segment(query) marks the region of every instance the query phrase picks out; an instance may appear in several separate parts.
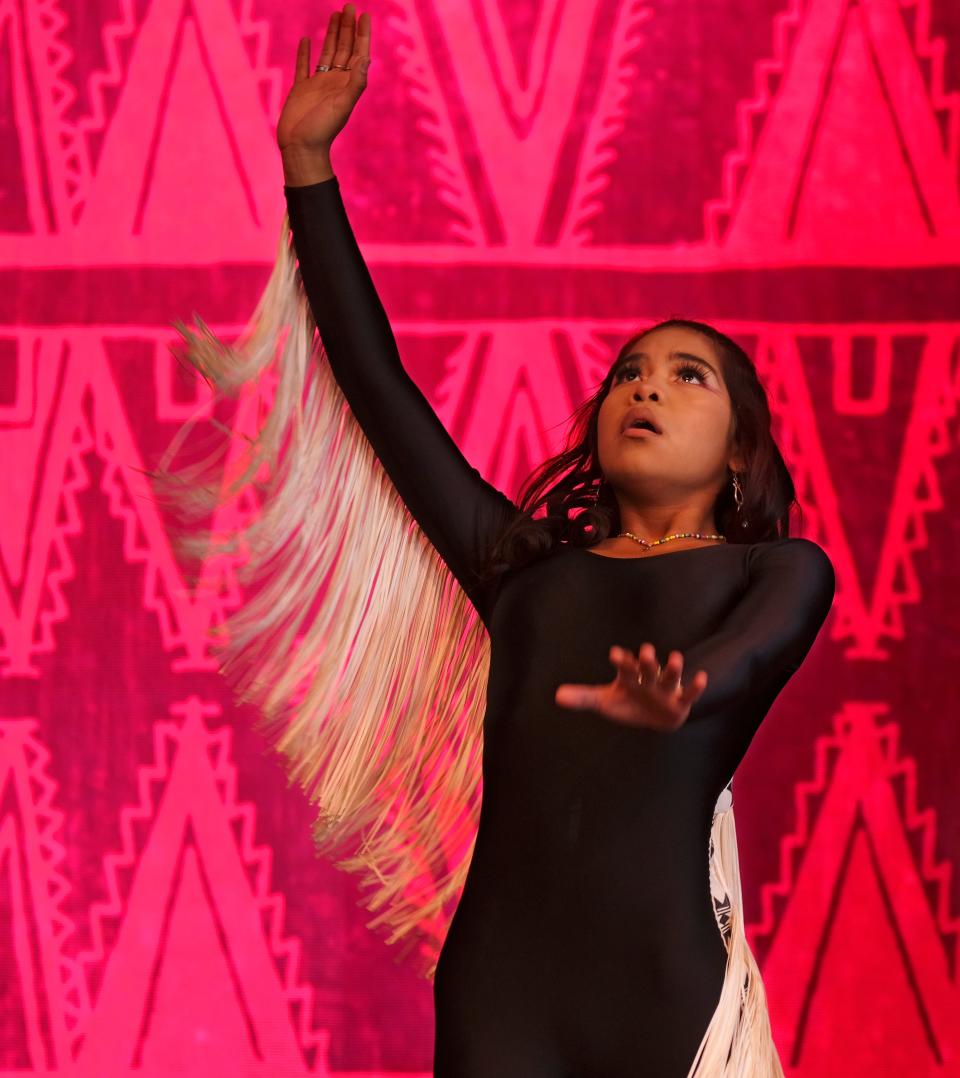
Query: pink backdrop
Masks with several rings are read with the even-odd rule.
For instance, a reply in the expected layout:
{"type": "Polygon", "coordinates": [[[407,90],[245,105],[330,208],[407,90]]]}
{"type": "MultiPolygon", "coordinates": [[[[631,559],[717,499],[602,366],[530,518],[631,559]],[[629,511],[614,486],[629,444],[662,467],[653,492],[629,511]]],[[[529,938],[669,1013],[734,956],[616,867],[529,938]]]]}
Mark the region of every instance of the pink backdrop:
{"type": "MultiPolygon", "coordinates": [[[[806,533],[829,550],[839,577],[834,608],[812,652],[756,738],[735,782],[749,934],[764,971],[776,1039],[787,1071],[799,1076],[960,1075],[957,757],[960,325],[960,200],[958,194],[960,8],[947,0],[373,0],[375,42],[369,89],[333,154],[346,201],[410,370],[472,462],[511,494],[528,468],[556,445],[564,421],[628,333],[673,312],[715,320],[750,348],[770,393],[778,435],[806,510],[806,533]]],[[[8,0],[0,5],[0,309],[0,1074],[213,1076],[426,1072],[432,1059],[432,993],[365,926],[355,883],[312,853],[309,810],[244,712],[233,707],[203,642],[206,629],[243,601],[231,568],[213,566],[194,592],[170,551],[169,526],[140,475],[203,396],[169,355],[173,320],[196,312],[227,337],[241,328],[267,278],[283,210],[281,172],[273,132],[300,33],[314,33],[315,55],[331,4],[261,0],[8,0]]]]}

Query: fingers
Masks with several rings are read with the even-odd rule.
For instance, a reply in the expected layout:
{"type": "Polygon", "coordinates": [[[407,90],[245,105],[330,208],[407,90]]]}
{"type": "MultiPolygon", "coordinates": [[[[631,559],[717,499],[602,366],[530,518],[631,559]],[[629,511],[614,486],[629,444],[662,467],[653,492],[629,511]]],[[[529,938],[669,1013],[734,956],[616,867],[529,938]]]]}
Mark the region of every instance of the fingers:
{"type": "Polygon", "coordinates": [[[355,81],[361,89],[366,83],[367,71],[369,67],[371,58],[370,48],[371,42],[371,15],[365,12],[360,17],[358,22],[353,52],[349,62],[351,83],[355,81]]]}
{"type": "Polygon", "coordinates": [[[641,646],[636,656],[631,651],[615,646],[610,649],[609,658],[618,668],[619,675],[627,687],[634,691],[638,686],[645,689],[656,688],[674,689],[679,678],[679,671],[682,665],[682,657],[678,651],[671,652],[666,668],[661,668],[653,645],[648,642],[641,646]]]}
{"type": "Polygon", "coordinates": [[[614,645],[609,651],[609,657],[613,665],[617,666],[618,678],[626,683],[636,682],[640,671],[640,666],[637,658],[629,651],[614,645]]]}
{"type": "Polygon", "coordinates": [[[346,67],[353,52],[356,26],[355,4],[348,2],[344,7],[339,19],[339,31],[336,41],[336,49],[334,55],[333,64],[339,66],[346,67]]]}
{"type": "Polygon", "coordinates": [[[294,82],[297,83],[309,77],[310,57],[310,37],[301,37],[298,44],[295,69],[294,82]]]}
{"type": "MultiPolygon", "coordinates": [[[[652,643],[646,642],[640,648],[635,658],[632,652],[614,646],[610,650],[610,659],[617,667],[624,680],[632,688],[640,687],[648,689],[655,688],[668,693],[674,693],[684,688],[681,683],[683,667],[683,656],[679,650],[671,650],[666,663],[662,668],[657,660],[655,648],[652,643]]],[[[690,691],[689,684],[685,690],[690,691]]]]}
{"type": "Polygon", "coordinates": [[[708,679],[708,673],[704,670],[700,670],[690,682],[685,686],[680,698],[685,705],[692,705],[702,694],[706,687],[708,679]]]}
{"type": "Polygon", "coordinates": [[[644,688],[651,688],[658,685],[661,672],[661,668],[656,656],[656,651],[652,644],[648,642],[641,645],[638,654],[638,661],[640,680],[644,688]]]}
{"type": "Polygon", "coordinates": [[[681,687],[681,678],[683,666],[683,658],[681,652],[675,650],[670,652],[667,662],[663,669],[662,675],[660,681],[664,689],[674,692],[681,687]]]}
{"type": "Polygon", "coordinates": [[[371,32],[372,22],[370,13],[366,12],[360,15],[357,25],[352,56],[350,62],[352,68],[354,60],[362,61],[370,58],[371,32]]]}
{"type": "Polygon", "coordinates": [[[336,9],[330,16],[318,64],[332,67],[337,46],[338,36],[341,19],[341,13],[336,9]]]}

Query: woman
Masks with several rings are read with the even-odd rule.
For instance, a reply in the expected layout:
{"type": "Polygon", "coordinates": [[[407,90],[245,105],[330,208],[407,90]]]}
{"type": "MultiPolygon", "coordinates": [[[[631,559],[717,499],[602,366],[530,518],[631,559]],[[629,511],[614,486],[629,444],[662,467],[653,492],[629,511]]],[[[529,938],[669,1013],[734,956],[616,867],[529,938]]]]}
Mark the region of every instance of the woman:
{"type": "Polygon", "coordinates": [[[516,504],[488,484],[467,462],[402,366],[393,336],[346,216],[329,150],[367,84],[372,20],[349,3],[331,15],[319,63],[311,75],[309,38],[299,41],[295,80],[278,123],[287,205],[300,276],[329,363],[308,355],[313,334],[283,232],[277,266],[247,338],[234,350],[186,331],[192,363],[227,392],[260,376],[283,324],[291,324],[271,415],[234,490],[248,484],[264,459],[276,466],[261,518],[247,530],[257,568],[273,563],[273,581],[232,620],[226,669],[246,669],[246,691],[277,724],[293,773],[320,804],[319,842],[362,836],[361,848],[343,865],[364,871],[377,890],[370,903],[395,939],[443,933],[445,907],[460,896],[435,967],[435,1074],[441,1078],[768,1078],[782,1073],[771,1037],[762,982],[744,937],[730,781],[769,707],[808,652],[832,606],[833,566],[819,545],[787,534],[794,489],[771,435],[769,407],[753,366],[735,343],[707,325],[674,320],[635,335],[623,346],[598,390],[577,412],[566,449],[533,474],[516,504]],[[306,633],[293,640],[321,588],[324,595],[306,633]]]}

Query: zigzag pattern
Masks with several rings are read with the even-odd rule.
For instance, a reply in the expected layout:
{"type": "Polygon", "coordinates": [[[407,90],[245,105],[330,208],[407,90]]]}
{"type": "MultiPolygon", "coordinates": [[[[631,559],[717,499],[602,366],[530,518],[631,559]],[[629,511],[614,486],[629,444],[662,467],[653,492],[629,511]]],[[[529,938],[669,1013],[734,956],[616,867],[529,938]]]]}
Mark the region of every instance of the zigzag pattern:
{"type": "MultiPolygon", "coordinates": [[[[915,565],[917,552],[927,549],[930,542],[925,520],[928,514],[942,510],[945,505],[935,461],[950,452],[952,445],[948,424],[950,420],[956,418],[960,401],[960,387],[952,377],[938,399],[935,406],[924,412],[926,445],[914,457],[919,458],[921,467],[914,479],[907,500],[907,520],[897,529],[902,541],[893,548],[897,564],[893,579],[904,582],[900,588],[892,587],[887,610],[889,617],[882,628],[895,639],[903,639],[905,631],[902,614],[904,605],[919,603],[923,597],[922,587],[915,565]]],[[[916,393],[923,394],[926,387],[918,382],[916,393]]],[[[957,343],[955,339],[951,346],[955,354],[957,343]]]]}
{"type": "Polygon", "coordinates": [[[155,815],[155,806],[151,792],[151,786],[164,784],[169,776],[170,762],[164,756],[167,745],[172,745],[171,731],[177,732],[175,724],[156,722],[153,729],[155,764],[139,766],[137,775],[138,801],[136,805],[124,807],[120,813],[119,822],[121,849],[119,853],[106,853],[103,858],[104,874],[108,899],[91,905],[89,916],[92,947],[79,953],[76,960],[84,967],[103,964],[107,953],[103,923],[111,920],[121,921],[126,901],[120,883],[120,870],[135,868],[141,848],[134,830],[137,824],[148,825],[155,815]]]}
{"type": "Polygon", "coordinates": [[[50,119],[48,151],[57,155],[57,164],[62,170],[62,190],[69,224],[76,222],[89,185],[91,173],[86,144],[78,126],[66,120],[66,113],[77,95],[73,84],[61,76],[73,59],[73,51],[59,40],[59,34],[67,24],[67,19],[59,9],[57,0],[37,0],[31,13],[35,20],[31,26],[31,36],[38,35],[35,55],[42,60],[42,67],[34,70],[33,76],[44,89],[50,119]]]}
{"type": "MultiPolygon", "coordinates": [[[[812,780],[797,780],[794,790],[794,809],[797,821],[793,831],[781,839],[778,880],[762,885],[760,892],[761,915],[759,921],[746,928],[752,947],[758,939],[774,936],[779,909],[790,896],[799,874],[803,854],[812,836],[817,813],[811,809],[812,802],[826,793],[833,764],[842,752],[850,730],[850,719],[842,713],[835,720],[835,733],[817,738],[814,747],[814,771],[812,780]]],[[[938,928],[943,935],[960,935],[960,918],[950,914],[952,866],[948,859],[936,860],[936,817],[933,809],[919,809],[916,762],[910,757],[899,758],[899,726],[891,721],[875,728],[872,732],[883,751],[887,777],[896,792],[895,778],[903,778],[903,794],[901,802],[905,831],[920,833],[921,857],[917,869],[922,880],[933,885],[936,897],[934,912],[938,928]]]]}
{"type": "Polygon", "coordinates": [[[208,745],[216,750],[215,778],[223,796],[225,810],[231,823],[240,822],[240,839],[238,848],[244,865],[248,868],[256,904],[265,923],[266,935],[271,953],[276,959],[281,972],[284,995],[295,1008],[299,1041],[304,1050],[321,1047],[326,1041],[326,1031],[317,1031],[312,1027],[313,989],[307,982],[300,982],[301,942],[296,936],[284,937],[285,900],[282,894],[270,891],[272,876],[272,848],[266,845],[255,846],[255,808],[251,803],[237,801],[237,770],[230,760],[232,730],[225,726],[215,731],[207,731],[208,745]]]}
{"type": "Polygon", "coordinates": [[[426,46],[418,17],[403,0],[392,0],[386,16],[387,23],[398,35],[397,48],[400,68],[407,80],[410,98],[421,110],[416,122],[418,129],[429,139],[425,155],[438,199],[456,215],[448,227],[456,238],[472,246],[481,245],[485,239],[477,215],[469,182],[464,171],[453,130],[426,46]]]}
{"type": "Polygon", "coordinates": [[[956,175],[960,153],[960,93],[946,90],[945,76],[946,40],[942,37],[930,37],[931,9],[931,0],[901,0],[901,8],[906,9],[916,6],[914,41],[914,50],[919,59],[928,61],[930,65],[928,88],[933,109],[945,116],[946,139],[945,152],[953,174],[956,175]]]}
{"type": "Polygon", "coordinates": [[[755,69],[755,92],[753,97],[739,102],[736,109],[736,146],[724,157],[720,198],[708,201],[704,208],[705,234],[708,243],[720,243],[725,225],[733,211],[742,178],[754,150],[754,133],[758,129],[760,120],[768,110],[775,95],[774,83],[782,77],[789,58],[789,51],[802,19],[804,0],[790,0],[789,7],[773,19],[773,58],[757,62],[755,69]]]}
{"type": "Polygon", "coordinates": [[[920,834],[920,861],[918,868],[921,878],[933,886],[936,897],[934,913],[938,929],[944,935],[960,936],[960,918],[951,914],[951,893],[952,863],[946,859],[938,861],[936,853],[937,842],[936,815],[934,809],[919,809],[917,769],[916,761],[908,756],[898,760],[899,725],[892,722],[881,728],[880,737],[886,743],[891,778],[899,777],[903,779],[902,813],[906,831],[920,834]]]}
{"type": "Polygon", "coordinates": [[[280,97],[283,91],[283,73],[280,68],[268,65],[267,58],[270,40],[270,24],[268,20],[253,18],[253,0],[242,0],[237,18],[239,34],[252,45],[253,61],[252,73],[256,81],[264,86],[267,92],[266,113],[268,120],[273,121],[279,114],[281,106],[280,97]]]}
{"type": "Polygon", "coordinates": [[[124,77],[124,67],[118,43],[135,35],[137,27],[133,4],[133,0],[120,0],[121,17],[105,24],[101,34],[107,66],[106,70],[92,73],[87,83],[90,99],[90,114],[78,120],[77,129],[83,135],[96,135],[105,130],[107,125],[106,91],[121,88],[124,77]]]}
{"type": "Polygon", "coordinates": [[[100,488],[106,496],[108,513],[121,524],[124,557],[130,565],[140,564],[146,568],[142,596],[144,609],[156,614],[164,647],[174,647],[184,643],[182,634],[177,634],[172,623],[169,598],[162,594],[161,568],[156,547],[144,533],[143,513],[133,504],[123,470],[129,468],[129,462],[124,462],[118,453],[108,428],[97,430],[97,445],[104,468],[100,488]]]}
{"type": "Polygon", "coordinates": [[[594,118],[580,159],[579,178],[567,225],[572,242],[582,244],[591,243],[595,234],[590,222],[604,209],[600,196],[610,182],[610,168],[619,155],[617,140],[623,131],[633,79],[638,75],[638,68],[627,60],[643,42],[642,26],[652,16],[652,10],[644,0],[628,0],[618,11],[617,24],[612,38],[614,55],[607,70],[608,76],[597,103],[594,118]]]}
{"type": "MultiPolygon", "coordinates": [[[[754,136],[775,95],[775,83],[783,74],[789,59],[789,51],[809,0],[790,0],[789,7],[774,19],[773,58],[758,62],[755,69],[755,92],[753,98],[739,102],[736,111],[736,146],[724,158],[720,198],[707,202],[704,209],[706,239],[713,244],[721,242],[724,229],[733,211],[743,177],[754,149],[754,136]]],[[[933,110],[945,117],[945,153],[955,175],[960,158],[960,93],[946,90],[945,76],[946,42],[943,37],[930,37],[931,0],[900,0],[901,9],[907,10],[916,6],[913,48],[917,58],[929,62],[928,89],[933,110]]]]}
{"type": "Polygon", "coordinates": [[[60,506],[63,522],[53,524],[51,530],[49,567],[45,574],[45,583],[50,605],[37,613],[38,639],[24,648],[23,665],[4,673],[39,678],[39,669],[25,666],[27,654],[52,654],[55,650],[54,625],[68,619],[69,609],[63,593],[63,585],[76,577],[76,566],[69,548],[68,537],[79,535],[83,528],[77,495],[89,487],[90,477],[83,463],[83,457],[93,448],[94,438],[83,416],[77,416],[77,426],[71,434],[71,452],[66,461],[67,468],[73,468],[73,474],[65,474],[60,489],[60,506]]]}
{"type": "Polygon", "coordinates": [[[837,734],[820,736],[814,743],[814,764],[813,779],[798,779],[794,787],[794,810],[797,821],[793,831],[782,838],[780,843],[779,874],[777,881],[762,884],[760,890],[761,915],[759,921],[747,926],[746,931],[751,947],[756,947],[756,941],[764,937],[772,937],[776,929],[777,904],[787,900],[795,885],[804,851],[811,837],[815,816],[810,807],[812,801],[826,792],[832,765],[842,749],[843,738],[837,734]]]}
{"type": "Polygon", "coordinates": [[[49,775],[50,754],[33,733],[38,724],[34,721],[17,720],[10,722],[0,722],[0,737],[14,735],[22,752],[27,772],[27,786],[32,796],[32,811],[37,830],[37,843],[45,870],[45,878],[40,881],[47,900],[46,908],[35,912],[45,917],[50,926],[62,989],[63,1014],[71,1046],[77,1042],[90,1009],[87,985],[82,966],[66,954],[66,942],[76,929],[74,921],[63,913],[60,907],[71,890],[69,882],[56,868],[65,859],[66,849],[58,837],[65,815],[53,806],[58,786],[49,775]]]}
{"type": "MultiPolygon", "coordinates": [[[[68,893],[68,882],[59,870],[65,854],[59,837],[64,816],[53,808],[56,786],[50,777],[48,751],[31,734],[25,748],[29,778],[29,803],[39,825],[31,849],[34,862],[42,862],[45,889],[35,892],[37,913],[50,907],[49,921],[60,966],[57,983],[64,986],[65,1014],[73,1047],[83,1036],[91,1013],[89,971],[109,961],[111,932],[128,914],[130,905],[129,876],[143,864],[145,844],[157,837],[155,824],[172,776],[184,777],[175,767],[189,729],[191,761],[198,750],[197,729],[210,762],[199,770],[214,780],[218,794],[215,816],[219,851],[225,852],[235,881],[238,862],[243,868],[261,922],[253,938],[256,954],[263,962],[262,934],[290,1009],[291,1025],[303,1049],[325,1049],[326,1033],[312,1028],[314,988],[301,982],[301,940],[285,936],[286,896],[270,890],[274,875],[271,846],[257,845],[255,804],[238,800],[238,768],[231,762],[232,732],[227,725],[208,731],[201,716],[219,715],[219,707],[206,705],[193,697],[171,710],[178,721],[154,723],[153,758],[137,771],[135,803],[119,806],[120,848],[104,855],[105,899],[90,906],[90,947],[75,958],[61,955],[66,939],[76,926],[60,912],[68,893]],[[219,828],[232,827],[229,840],[219,828]]],[[[90,488],[87,454],[94,451],[103,462],[102,489],[109,515],[121,524],[124,565],[145,564],[145,583],[131,616],[138,619],[141,607],[156,614],[161,628],[160,658],[174,675],[186,667],[169,653],[184,643],[202,653],[201,631],[228,604],[243,601],[232,562],[219,561],[205,570],[219,587],[208,599],[213,616],[208,618],[207,597],[197,594],[195,607],[169,593],[180,580],[158,516],[140,495],[146,489],[130,479],[131,461],[139,462],[136,440],[118,384],[105,363],[100,369],[91,361],[92,379],[80,359],[70,359],[65,381],[82,389],[73,396],[61,392],[54,402],[53,421],[58,475],[41,470],[45,510],[44,525],[19,540],[46,543],[29,583],[42,597],[38,600],[24,587],[24,600],[35,604],[21,621],[11,613],[10,633],[20,632],[11,650],[4,646],[0,654],[16,664],[13,677],[40,677],[42,672],[25,670],[25,663],[35,652],[55,653],[54,627],[68,617],[67,600],[72,594],[66,583],[78,577],[71,539],[81,532],[80,493],[90,488]],[[48,584],[52,600],[45,599],[48,584]]],[[[909,331],[927,338],[920,378],[910,387],[918,403],[900,465],[901,471],[884,551],[884,571],[889,573],[875,589],[877,611],[848,600],[837,603],[831,636],[846,641],[865,636],[903,638],[905,631],[903,605],[922,601],[921,579],[930,587],[919,552],[930,554],[926,514],[950,507],[942,465],[954,445],[960,393],[956,327],[924,323],[920,318],[909,331]]],[[[134,0],[121,0],[119,16],[102,30],[106,69],[89,76],[91,114],[75,124],[64,119],[75,93],[62,76],[73,55],[60,40],[65,22],[56,0],[31,0],[32,35],[33,67],[38,67],[39,135],[51,157],[51,183],[65,183],[66,196],[57,188],[54,204],[76,216],[85,202],[91,207],[88,133],[109,131],[112,95],[124,93],[130,70],[123,57],[137,41],[138,25],[134,0]]],[[[486,238],[458,138],[460,131],[448,105],[452,88],[441,84],[434,53],[433,23],[420,22],[420,0],[391,0],[390,26],[395,30],[401,71],[406,75],[409,94],[417,110],[417,125],[429,143],[426,155],[439,200],[453,213],[447,232],[458,241],[479,249],[465,251],[466,263],[484,263],[489,253],[492,268],[501,269],[498,253],[487,251],[486,238]]],[[[595,224],[614,164],[623,152],[622,138],[632,80],[638,75],[635,53],[644,40],[649,0],[619,0],[611,55],[592,116],[571,113],[570,118],[587,125],[571,199],[565,242],[587,244],[594,241],[595,224]]],[[[813,777],[798,782],[793,790],[796,826],[780,840],[777,878],[761,887],[761,915],[758,924],[747,928],[751,937],[772,941],[772,953],[784,952],[789,967],[791,939],[784,928],[797,912],[797,892],[805,893],[811,841],[819,852],[821,840],[839,838],[822,814],[824,801],[838,791],[836,764],[848,741],[841,721],[829,736],[815,740],[813,777]]],[[[895,808],[885,790],[882,799],[888,823],[902,852],[899,815],[915,847],[909,875],[911,886],[919,879],[929,885],[926,899],[933,917],[920,916],[925,939],[936,941],[932,928],[951,940],[960,937],[960,917],[951,912],[952,862],[936,857],[936,812],[920,807],[916,761],[898,754],[898,726],[894,722],[871,728],[879,747],[871,761],[883,760],[882,776],[896,796],[895,808]]],[[[816,0],[783,0],[787,8],[773,20],[772,57],[753,66],[751,99],[736,106],[736,145],[723,159],[722,196],[704,208],[704,225],[709,242],[720,244],[743,191],[744,181],[756,153],[756,136],[772,107],[779,118],[779,107],[774,105],[778,80],[788,73],[804,19],[822,10],[816,0]]],[[[780,422],[780,440],[799,491],[810,495],[800,500],[817,513],[817,497],[832,491],[830,469],[809,452],[809,418],[797,402],[791,372],[796,365],[785,349],[777,354],[778,341],[793,345],[802,330],[795,324],[772,326],[756,321],[739,328],[759,336],[758,366],[771,391],[771,401],[780,422]],[[774,334],[766,344],[764,334],[774,334]]],[[[946,41],[932,34],[932,0],[899,0],[899,14],[891,1],[875,8],[875,0],[860,0],[866,10],[897,16],[892,22],[901,51],[905,43],[922,62],[923,78],[912,83],[914,106],[923,113],[928,104],[916,101],[916,88],[926,85],[943,136],[946,157],[956,172],[960,156],[960,93],[946,89],[946,41]],[[902,16],[909,30],[903,33],[897,20],[902,16]]],[[[270,22],[255,15],[254,0],[237,0],[216,10],[227,20],[230,37],[234,43],[234,23],[268,114],[278,111],[283,70],[268,65],[270,22]]],[[[598,380],[610,360],[609,344],[601,341],[601,332],[613,328],[606,322],[593,333],[587,319],[577,319],[566,328],[577,346],[571,349],[578,367],[575,380],[596,365],[598,380]],[[581,348],[579,338],[590,336],[581,348]]],[[[862,333],[878,343],[901,330],[888,327],[817,324],[817,332],[832,336],[833,347],[842,347],[852,333],[862,333]]],[[[465,362],[450,371],[435,394],[453,411],[469,382],[470,369],[465,362]]],[[[511,430],[504,433],[504,458],[511,454],[510,438],[544,431],[551,416],[520,410],[511,430]]],[[[599,272],[623,267],[634,252],[621,248],[609,266],[585,251],[571,259],[582,270],[596,266],[599,272]]],[[[466,338],[457,355],[472,356],[475,342],[489,331],[472,313],[466,325],[456,327],[466,338]]],[[[29,267],[33,258],[44,259],[47,247],[56,254],[58,245],[42,242],[30,247],[36,237],[27,237],[23,265],[29,267]]],[[[830,502],[822,499],[818,508],[829,532],[843,536],[830,502]]],[[[677,270],[696,272],[700,262],[668,262],[676,251],[663,247],[657,254],[677,270]]],[[[60,363],[55,351],[64,345],[56,333],[40,338],[50,344],[50,355],[41,354],[39,362],[60,363]]],[[[482,405],[467,401],[451,420],[469,414],[475,424],[482,420],[482,405]]],[[[433,255],[421,244],[409,245],[410,257],[426,265],[433,255]]],[[[129,332],[142,345],[155,331],[136,325],[129,332]]],[[[37,339],[26,336],[17,341],[21,356],[26,356],[37,339]]],[[[449,326],[426,321],[416,331],[449,331],[449,326]]],[[[531,315],[522,302],[508,312],[522,321],[531,315]]],[[[147,900],[140,914],[151,922],[158,910],[147,900]]],[[[271,963],[261,966],[270,971],[271,1006],[277,1007],[271,963]]],[[[939,995],[940,989],[931,995],[946,1008],[954,997],[939,995]]],[[[173,420],[156,412],[147,419],[162,425],[173,420]]],[[[873,663],[886,657],[876,646],[867,656],[873,663]]],[[[237,513],[257,512],[251,501],[237,508],[237,513]]],[[[517,232],[535,244],[535,228],[517,232]]],[[[730,255],[728,250],[716,252],[716,266],[730,255]]],[[[805,530],[819,538],[823,527],[819,524],[805,530]]],[[[943,164],[932,138],[938,174],[943,164]]],[[[832,371],[846,369],[833,355],[832,371]]],[[[849,960],[850,951],[836,950],[840,960],[849,960]]],[[[542,180],[551,170],[546,166],[535,174],[542,180]]],[[[563,117],[554,117],[554,129],[562,129],[563,117]]],[[[244,913],[251,913],[244,884],[244,913]]],[[[93,337],[76,338],[75,326],[66,329],[79,342],[93,337]]],[[[525,406],[530,403],[525,390],[518,399],[525,406]]],[[[128,169],[118,170],[125,179],[133,179],[128,169]]],[[[854,421],[844,431],[857,433],[854,421]]],[[[141,724],[150,724],[151,716],[140,717],[141,724]]],[[[233,432],[244,436],[241,422],[233,432]]],[[[298,896],[291,891],[291,910],[298,896]]],[[[818,985],[804,985],[814,993],[818,985]]],[[[849,649],[846,658],[859,656],[849,649]]],[[[169,1013],[177,1019],[176,1006],[169,1013]]]]}

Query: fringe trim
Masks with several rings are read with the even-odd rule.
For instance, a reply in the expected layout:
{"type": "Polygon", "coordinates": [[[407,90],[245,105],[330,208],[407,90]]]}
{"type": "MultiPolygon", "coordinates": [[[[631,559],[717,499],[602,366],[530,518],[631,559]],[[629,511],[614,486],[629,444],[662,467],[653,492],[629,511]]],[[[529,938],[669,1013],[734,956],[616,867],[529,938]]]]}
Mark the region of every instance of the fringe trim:
{"type": "Polygon", "coordinates": [[[211,420],[226,436],[227,466],[218,468],[223,451],[174,472],[170,465],[197,419],[192,419],[175,435],[152,476],[157,495],[193,523],[239,498],[261,511],[233,517],[250,521],[224,541],[194,527],[173,536],[179,555],[205,559],[246,547],[248,558],[238,573],[242,582],[263,585],[211,633],[211,644],[238,702],[251,702],[261,714],[257,721],[286,761],[287,774],[319,809],[313,832],[319,853],[347,853],[336,865],[361,876],[362,905],[377,914],[368,924],[393,942],[406,940],[397,961],[415,951],[419,973],[432,980],[451,911],[466,878],[479,818],[483,717],[489,662],[489,637],[472,604],[398,495],[333,378],[302,284],[285,211],[275,265],[255,312],[233,346],[224,345],[194,312],[198,333],[174,322],[186,345],[184,357],[212,388],[216,404],[243,391],[254,397],[254,414],[267,416],[252,438],[211,420]]]}
{"type": "Polygon", "coordinates": [[[687,1078],[783,1078],[783,1072],[772,1035],[762,977],[745,936],[736,831],[732,800],[722,807],[730,792],[725,790],[715,811],[711,830],[709,863],[711,893],[715,914],[728,954],[725,976],[718,1005],[705,1032],[687,1078]]]}
{"type": "MultiPolygon", "coordinates": [[[[285,758],[287,774],[318,808],[313,837],[319,852],[330,855],[352,848],[336,865],[360,876],[364,907],[377,913],[367,926],[405,944],[397,960],[414,951],[420,973],[432,981],[449,918],[463,887],[475,843],[481,787],[482,724],[490,656],[489,635],[469,600],[395,490],[332,376],[301,281],[285,211],[273,270],[250,321],[232,346],[226,345],[194,314],[199,333],[174,323],[186,345],[182,355],[213,389],[213,406],[245,392],[264,422],[252,437],[210,420],[227,437],[217,453],[174,471],[171,464],[197,420],[192,418],[176,433],[151,476],[156,495],[193,524],[235,502],[261,501],[261,511],[226,539],[194,526],[171,536],[179,556],[204,560],[245,550],[239,581],[263,586],[209,635],[238,703],[252,702],[273,745],[285,758]]],[[[711,892],[729,958],[719,1002],[687,1078],[784,1078],[769,1026],[763,982],[745,937],[733,805],[714,814],[710,845],[711,892]]]]}

